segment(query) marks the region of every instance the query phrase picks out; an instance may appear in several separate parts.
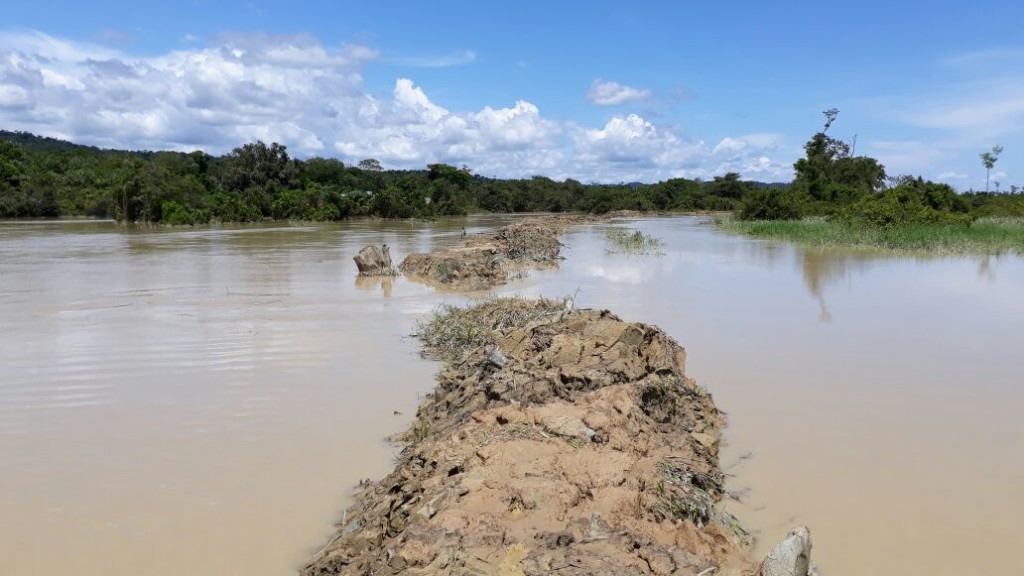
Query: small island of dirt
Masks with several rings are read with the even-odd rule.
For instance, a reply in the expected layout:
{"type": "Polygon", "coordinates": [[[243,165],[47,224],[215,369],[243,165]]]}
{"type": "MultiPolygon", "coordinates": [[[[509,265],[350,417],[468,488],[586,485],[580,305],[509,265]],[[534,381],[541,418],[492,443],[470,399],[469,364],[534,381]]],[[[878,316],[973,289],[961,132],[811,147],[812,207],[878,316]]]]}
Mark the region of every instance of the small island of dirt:
{"type": "MultiPolygon", "coordinates": [[[[685,374],[685,350],[656,326],[624,321],[607,310],[576,309],[572,300],[498,298],[464,308],[445,306],[417,329],[426,355],[446,360],[435,389],[421,405],[409,429],[394,439],[404,445],[393,472],[378,482],[366,481],[340,522],[337,533],[302,569],[303,576],[374,575],[672,575],[748,574],[806,576],[815,572],[809,562],[810,541],[807,529],[798,528],[758,566],[749,560],[751,539],[736,519],[722,510],[724,475],[717,458],[725,419],[708,392],[685,374]]],[[[549,217],[521,221],[465,240],[463,246],[430,254],[411,254],[401,265],[402,272],[442,284],[481,287],[503,283],[514,265],[551,263],[560,259],[559,233],[588,219],[549,217]]]]}
{"type": "Polygon", "coordinates": [[[559,236],[572,227],[605,219],[601,217],[578,215],[554,215],[527,218],[499,228],[494,231],[470,235],[458,247],[427,253],[411,253],[400,265],[400,270],[408,277],[445,288],[462,290],[486,288],[502,284],[515,272],[531,267],[536,268],[555,266],[561,258],[559,236]]]}

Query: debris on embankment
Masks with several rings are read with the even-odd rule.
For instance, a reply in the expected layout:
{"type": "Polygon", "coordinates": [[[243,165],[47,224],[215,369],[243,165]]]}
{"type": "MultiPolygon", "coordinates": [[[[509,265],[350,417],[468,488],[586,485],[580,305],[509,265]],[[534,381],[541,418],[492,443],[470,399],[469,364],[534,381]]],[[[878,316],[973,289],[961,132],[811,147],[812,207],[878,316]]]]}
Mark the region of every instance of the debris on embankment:
{"type": "Polygon", "coordinates": [[[607,311],[573,309],[572,301],[504,299],[491,300],[466,309],[446,308],[418,329],[427,354],[448,360],[435,390],[421,406],[410,428],[398,440],[406,444],[392,473],[357,494],[335,537],[303,568],[303,575],[486,574],[512,575],[671,574],[752,573],[758,569],[747,560],[750,539],[735,519],[721,511],[724,476],[717,458],[724,418],[707,392],[684,374],[685,350],[657,327],[624,321],[607,311]]]}
{"type": "Polygon", "coordinates": [[[476,289],[494,286],[506,282],[511,274],[526,268],[538,268],[556,265],[561,258],[559,236],[573,226],[597,221],[599,217],[572,215],[554,215],[527,218],[499,228],[494,231],[471,235],[464,240],[460,246],[435,252],[410,254],[398,267],[407,276],[436,285],[459,289],[476,289]]]}

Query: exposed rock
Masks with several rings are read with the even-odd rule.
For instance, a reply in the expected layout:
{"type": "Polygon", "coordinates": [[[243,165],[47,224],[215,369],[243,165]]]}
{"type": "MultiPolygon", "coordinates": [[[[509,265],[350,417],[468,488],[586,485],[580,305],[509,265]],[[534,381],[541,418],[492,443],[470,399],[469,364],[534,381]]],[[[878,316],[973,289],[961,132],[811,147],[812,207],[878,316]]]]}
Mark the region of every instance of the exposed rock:
{"type": "Polygon", "coordinates": [[[810,560],[811,550],[811,542],[809,530],[805,527],[798,527],[789,533],[787,537],[770,552],[761,563],[757,575],[762,576],[815,576],[819,573],[810,560]]]}
{"type": "Polygon", "coordinates": [[[386,243],[379,248],[374,245],[368,245],[363,247],[357,255],[353,257],[361,276],[392,276],[397,275],[397,271],[393,266],[390,254],[390,250],[386,243]]]}

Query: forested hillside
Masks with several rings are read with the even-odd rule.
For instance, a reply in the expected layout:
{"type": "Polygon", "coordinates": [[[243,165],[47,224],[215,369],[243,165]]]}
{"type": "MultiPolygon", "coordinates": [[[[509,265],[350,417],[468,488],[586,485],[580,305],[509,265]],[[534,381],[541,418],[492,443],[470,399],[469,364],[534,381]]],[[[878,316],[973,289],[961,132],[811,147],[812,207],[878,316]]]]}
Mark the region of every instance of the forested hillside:
{"type": "Polygon", "coordinates": [[[495,179],[474,175],[469,168],[434,163],[421,170],[384,170],[376,159],[366,159],[351,167],[331,158],[292,159],[284,145],[259,141],[243,145],[220,157],[202,153],[106,150],[20,132],[0,132],[0,218],[78,216],[111,217],[123,221],[182,225],[212,222],[249,222],[268,218],[325,221],[364,216],[391,218],[430,217],[478,212],[576,212],[603,213],[615,210],[663,211],[734,210],[745,219],[788,219],[820,215],[879,222],[960,218],[957,214],[976,216],[1024,216],[1024,194],[957,193],[948,186],[906,177],[887,177],[883,166],[872,158],[851,156],[848,145],[825,134],[831,121],[804,146],[808,155],[795,163],[796,180],[791,184],[748,182],[734,172],[705,181],[679,178],[651,184],[584,184],[574,180],[557,181],[541,176],[524,179],[495,179]]]}
{"type": "Polygon", "coordinates": [[[382,170],[378,161],[369,158],[352,167],[328,158],[293,159],[282,144],[248,143],[221,157],[197,151],[192,153],[104,150],[18,132],[0,132],[0,217],[97,216],[139,222],[186,224],[214,221],[253,221],[262,219],[333,220],[370,215],[391,218],[426,217],[474,212],[580,211],[598,213],[621,209],[644,210],[731,210],[748,189],[765,185],[740,181],[738,174],[728,174],[708,182],[678,178],[655,184],[599,185],[567,180],[559,182],[541,176],[516,180],[491,179],[472,174],[468,168],[435,163],[417,171],[382,170]]]}

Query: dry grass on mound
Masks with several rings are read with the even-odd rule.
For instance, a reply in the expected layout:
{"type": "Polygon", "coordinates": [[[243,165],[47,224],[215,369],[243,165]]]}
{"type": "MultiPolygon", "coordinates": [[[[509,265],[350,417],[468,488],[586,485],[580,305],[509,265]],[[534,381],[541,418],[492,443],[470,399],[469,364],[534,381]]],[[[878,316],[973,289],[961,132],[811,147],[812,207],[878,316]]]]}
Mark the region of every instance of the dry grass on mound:
{"type": "Polygon", "coordinates": [[[441,305],[429,318],[417,322],[415,334],[424,344],[424,354],[438,359],[453,360],[460,358],[468,351],[488,343],[488,337],[493,331],[520,328],[538,319],[565,311],[565,301],[542,298],[536,299],[527,299],[516,297],[495,297],[482,300],[466,308],[448,304],[441,305]]]}

